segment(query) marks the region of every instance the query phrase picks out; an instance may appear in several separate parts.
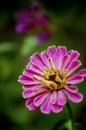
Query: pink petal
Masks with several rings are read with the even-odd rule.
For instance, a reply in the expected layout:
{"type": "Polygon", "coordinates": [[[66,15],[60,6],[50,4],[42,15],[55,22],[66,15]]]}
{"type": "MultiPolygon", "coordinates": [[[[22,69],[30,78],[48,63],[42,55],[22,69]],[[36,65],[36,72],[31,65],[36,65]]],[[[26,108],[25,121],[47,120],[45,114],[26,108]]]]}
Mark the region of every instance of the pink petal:
{"type": "Polygon", "coordinates": [[[66,85],[65,88],[66,90],[72,93],[76,93],[78,90],[78,88],[74,86],[72,86],[66,85]]]}
{"type": "Polygon", "coordinates": [[[57,52],[56,57],[57,55],[56,60],[56,67],[60,70],[62,66],[62,62],[63,56],[67,53],[67,49],[65,47],[61,46],[60,46],[58,47],[57,48],[57,52]]]}
{"type": "Polygon", "coordinates": [[[25,76],[21,75],[22,76],[19,76],[18,82],[19,82],[25,85],[36,85],[41,83],[38,81],[36,81],[31,78],[29,78],[25,76]]]}
{"type": "Polygon", "coordinates": [[[67,54],[63,56],[62,63],[61,71],[64,70],[68,62],[69,56],[67,54]]]}
{"type": "Polygon", "coordinates": [[[57,113],[62,111],[63,107],[64,106],[60,106],[56,104],[52,104],[51,108],[53,112],[57,113]]]}
{"type": "Polygon", "coordinates": [[[58,90],[57,102],[58,105],[63,106],[66,104],[66,98],[63,91],[61,89],[59,92],[58,90]]]}
{"type": "Polygon", "coordinates": [[[22,83],[23,84],[29,84],[29,82],[33,82],[33,79],[31,78],[29,78],[23,75],[19,76],[18,82],[22,83]]]}
{"type": "Polygon", "coordinates": [[[25,98],[29,98],[35,96],[35,92],[31,90],[25,90],[24,92],[23,90],[22,96],[25,98]]]}
{"type": "Polygon", "coordinates": [[[85,79],[81,76],[77,75],[73,76],[68,78],[66,83],[69,84],[77,84],[83,81],[85,79]]]}
{"type": "Polygon", "coordinates": [[[41,112],[46,113],[44,114],[49,114],[51,111],[51,103],[50,96],[48,96],[44,103],[41,105],[41,112]]]}
{"type": "Polygon", "coordinates": [[[81,62],[78,60],[74,61],[73,61],[69,67],[67,69],[68,73],[67,74],[68,77],[72,72],[73,74],[73,70],[74,72],[79,66],[80,68],[81,62]]]}
{"type": "Polygon", "coordinates": [[[37,108],[34,104],[33,102],[33,98],[29,99],[26,101],[26,107],[30,110],[35,110],[37,108]]]}
{"type": "Polygon", "coordinates": [[[79,71],[72,76],[78,75],[83,77],[86,76],[86,69],[83,69],[79,71]]]}
{"type": "Polygon", "coordinates": [[[31,55],[30,61],[33,65],[37,66],[42,72],[43,70],[45,65],[40,56],[38,53],[35,53],[32,57],[31,55]]]}
{"type": "Polygon", "coordinates": [[[78,51],[71,50],[67,52],[69,53],[68,54],[70,57],[70,61],[77,60],[75,59],[79,58],[80,54],[78,51]]]}
{"type": "Polygon", "coordinates": [[[71,50],[68,52],[69,58],[66,68],[68,68],[72,62],[76,60],[80,55],[80,53],[76,51],[72,50],[71,50]]]}
{"type": "Polygon", "coordinates": [[[41,57],[43,61],[46,65],[46,66],[50,71],[51,68],[49,60],[49,57],[46,51],[44,51],[41,53],[41,57]]]}
{"type": "Polygon", "coordinates": [[[55,104],[57,100],[57,92],[55,91],[54,90],[51,94],[50,99],[52,104],[55,104]]]}
{"type": "Polygon", "coordinates": [[[41,73],[39,73],[34,70],[34,71],[30,69],[25,69],[23,72],[24,77],[25,76],[33,79],[33,76],[36,75],[42,77],[40,74],[41,73]]]}
{"type": "Polygon", "coordinates": [[[22,94],[24,98],[30,98],[40,94],[46,91],[44,90],[46,89],[40,89],[38,90],[24,90],[22,94]]]}
{"type": "Polygon", "coordinates": [[[34,98],[34,103],[36,106],[40,106],[45,100],[49,94],[50,93],[44,93],[40,95],[38,95],[38,96],[34,98]]]}
{"type": "Polygon", "coordinates": [[[40,69],[36,66],[32,64],[29,65],[28,66],[27,64],[26,69],[28,69],[40,75],[44,74],[42,73],[44,72],[40,71],[40,69]]]}
{"type": "Polygon", "coordinates": [[[72,93],[66,90],[64,90],[65,93],[72,102],[74,102],[78,103],[82,101],[83,99],[83,95],[80,93],[72,93]]]}
{"type": "Polygon", "coordinates": [[[30,85],[23,85],[23,89],[28,90],[35,90],[33,89],[37,90],[35,89],[40,89],[44,87],[43,85],[39,84],[34,84],[30,85]]]}
{"type": "Polygon", "coordinates": [[[48,48],[47,52],[50,58],[52,59],[53,63],[56,63],[57,56],[56,53],[56,46],[55,45],[48,47],[48,48]]]}

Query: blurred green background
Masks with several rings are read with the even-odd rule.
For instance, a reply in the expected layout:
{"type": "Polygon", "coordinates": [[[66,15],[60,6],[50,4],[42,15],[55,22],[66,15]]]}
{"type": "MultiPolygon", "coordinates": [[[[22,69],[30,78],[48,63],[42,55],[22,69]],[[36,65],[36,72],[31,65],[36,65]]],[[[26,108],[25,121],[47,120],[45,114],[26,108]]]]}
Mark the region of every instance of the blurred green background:
{"type": "MultiPolygon", "coordinates": [[[[39,109],[39,107],[37,110],[33,111],[29,111],[25,106],[25,101],[22,97],[21,92],[22,94],[22,88],[21,84],[18,83],[18,76],[23,73],[22,72],[29,60],[29,57],[35,52],[40,52],[45,49],[50,45],[61,45],[65,46],[69,49],[79,50],[80,54],[80,59],[82,62],[82,67],[86,68],[86,5],[84,0],[67,0],[63,1],[63,0],[58,1],[40,0],[43,5],[44,8],[47,12],[51,20],[55,27],[55,30],[53,36],[50,41],[39,45],[35,43],[35,39],[34,35],[30,34],[29,35],[21,34],[17,34],[14,29],[14,28],[16,24],[15,12],[19,9],[26,8],[30,3],[34,1],[35,0],[21,0],[9,1],[1,0],[0,3],[0,100],[0,130],[51,130],[56,122],[57,122],[62,119],[69,118],[69,113],[68,115],[67,107],[65,106],[62,112],[57,114],[53,113],[49,115],[42,114],[39,109]]],[[[80,92],[84,94],[84,99],[81,103],[77,104],[72,103],[70,102],[76,121],[76,122],[80,122],[81,126],[78,128],[81,130],[81,129],[85,130],[86,126],[86,80],[85,78],[84,82],[78,85],[79,89],[80,92]]]]}

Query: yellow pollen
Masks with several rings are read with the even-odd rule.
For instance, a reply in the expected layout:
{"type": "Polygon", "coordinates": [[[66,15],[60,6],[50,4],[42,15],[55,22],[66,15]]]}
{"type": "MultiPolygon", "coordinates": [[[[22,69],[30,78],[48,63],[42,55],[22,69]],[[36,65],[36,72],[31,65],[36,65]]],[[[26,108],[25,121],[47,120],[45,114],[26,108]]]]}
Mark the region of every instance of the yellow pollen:
{"type": "Polygon", "coordinates": [[[57,69],[55,67],[51,58],[49,59],[51,67],[51,72],[48,68],[44,67],[44,72],[43,77],[42,77],[35,75],[33,76],[35,80],[37,80],[41,82],[43,86],[47,88],[47,89],[51,91],[56,90],[58,90],[64,88],[64,86],[66,82],[66,71],[65,70],[61,72],[57,69]]]}

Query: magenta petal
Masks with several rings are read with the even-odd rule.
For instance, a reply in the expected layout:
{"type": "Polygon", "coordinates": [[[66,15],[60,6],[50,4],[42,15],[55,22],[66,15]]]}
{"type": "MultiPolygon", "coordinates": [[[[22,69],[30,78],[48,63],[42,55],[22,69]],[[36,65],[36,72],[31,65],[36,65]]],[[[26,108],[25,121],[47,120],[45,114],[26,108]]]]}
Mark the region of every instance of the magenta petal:
{"type": "Polygon", "coordinates": [[[78,88],[74,86],[72,86],[66,85],[65,88],[66,90],[72,93],[76,93],[78,90],[78,88]]]}
{"type": "Polygon", "coordinates": [[[30,69],[25,69],[23,72],[24,77],[25,76],[33,79],[33,76],[36,75],[41,77],[40,73],[39,73],[34,70],[34,71],[30,69]]]}
{"type": "Polygon", "coordinates": [[[39,106],[44,102],[48,95],[48,93],[44,93],[40,95],[39,95],[34,98],[34,104],[37,106],[39,106]]]}
{"type": "Polygon", "coordinates": [[[74,102],[78,103],[82,101],[83,99],[83,95],[82,94],[77,92],[78,93],[72,93],[66,90],[64,90],[65,93],[72,102],[74,102]]]}
{"type": "Polygon", "coordinates": [[[72,50],[71,50],[68,52],[69,58],[66,68],[68,68],[72,62],[76,60],[80,55],[80,53],[76,51],[72,50]]]}
{"type": "Polygon", "coordinates": [[[56,56],[57,54],[56,63],[56,67],[60,70],[62,66],[62,60],[64,55],[67,54],[67,49],[65,47],[61,46],[60,46],[58,47],[57,48],[57,52],[56,56]]]}
{"type": "Polygon", "coordinates": [[[23,89],[27,90],[31,90],[42,89],[43,87],[43,85],[39,84],[34,84],[34,83],[31,85],[23,85],[23,89]]]}
{"type": "Polygon", "coordinates": [[[33,102],[33,98],[29,99],[26,101],[26,107],[30,110],[35,110],[37,108],[34,104],[33,102]]]}
{"type": "Polygon", "coordinates": [[[50,96],[48,96],[44,103],[41,105],[41,112],[46,113],[44,114],[49,114],[51,111],[51,105],[50,96]]]}
{"type": "Polygon", "coordinates": [[[52,58],[53,63],[56,63],[57,58],[56,51],[56,46],[54,45],[52,46],[50,46],[47,51],[48,54],[50,58],[52,58]]]}
{"type": "Polygon", "coordinates": [[[66,98],[63,91],[59,90],[61,91],[58,91],[57,104],[61,106],[64,106],[66,103],[66,98]]]}
{"type": "Polygon", "coordinates": [[[73,75],[67,78],[67,82],[65,83],[70,84],[76,84],[82,82],[84,78],[80,75],[76,74],[73,74],[73,75]]]}
{"type": "Polygon", "coordinates": [[[79,75],[83,77],[86,76],[86,69],[83,69],[74,74],[75,75],[79,75]]]}
{"type": "Polygon", "coordinates": [[[30,84],[28,83],[33,82],[33,79],[31,78],[29,78],[23,75],[19,76],[18,82],[22,83],[23,84],[30,84]]]}
{"type": "Polygon", "coordinates": [[[81,62],[78,60],[75,61],[71,63],[71,64],[67,69],[68,73],[67,74],[68,77],[72,72],[73,74],[73,70],[74,72],[79,66],[80,68],[81,62]]]}
{"type": "Polygon", "coordinates": [[[31,56],[30,60],[32,64],[36,66],[42,71],[43,71],[45,65],[41,58],[41,56],[37,53],[36,53],[32,56],[31,56]]]}
{"type": "Polygon", "coordinates": [[[30,90],[25,90],[24,92],[23,90],[22,96],[25,98],[29,98],[35,96],[36,94],[34,91],[30,90]]]}
{"type": "Polygon", "coordinates": [[[46,91],[44,90],[46,89],[42,88],[38,89],[40,88],[35,88],[32,90],[24,90],[22,94],[24,98],[30,98],[40,94],[46,91]]]}
{"type": "Polygon", "coordinates": [[[69,62],[71,62],[77,59],[80,55],[81,54],[77,51],[72,50],[68,51],[68,55],[70,56],[69,62]]]}
{"type": "Polygon", "coordinates": [[[46,51],[44,51],[41,53],[41,57],[43,61],[46,65],[46,66],[50,71],[51,68],[49,60],[49,57],[46,51]]]}
{"type": "Polygon", "coordinates": [[[35,73],[39,74],[40,75],[44,74],[43,73],[38,67],[38,66],[31,64],[29,65],[28,66],[27,64],[26,69],[28,69],[34,72],[35,73]]]}
{"type": "Polygon", "coordinates": [[[78,75],[70,77],[67,79],[67,84],[77,84],[83,81],[85,79],[81,76],[78,75]]]}
{"type": "Polygon", "coordinates": [[[55,104],[57,101],[57,92],[55,91],[54,90],[51,94],[50,99],[52,104],[55,104]]]}
{"type": "Polygon", "coordinates": [[[41,83],[39,81],[35,81],[32,79],[22,75],[23,76],[19,76],[18,82],[19,82],[25,85],[36,85],[41,83]]]}
{"type": "Polygon", "coordinates": [[[63,107],[64,106],[60,106],[56,104],[52,104],[51,108],[53,112],[57,113],[62,111],[63,107]]]}
{"type": "Polygon", "coordinates": [[[69,56],[67,54],[63,56],[62,63],[61,71],[64,70],[68,62],[69,58],[69,56]]]}

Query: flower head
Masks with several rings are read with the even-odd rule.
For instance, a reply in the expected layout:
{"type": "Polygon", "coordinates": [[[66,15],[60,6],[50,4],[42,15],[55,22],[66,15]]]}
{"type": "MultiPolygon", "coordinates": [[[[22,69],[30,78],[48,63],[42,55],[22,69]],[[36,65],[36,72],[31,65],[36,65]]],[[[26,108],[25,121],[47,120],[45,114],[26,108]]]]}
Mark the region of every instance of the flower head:
{"type": "Polygon", "coordinates": [[[30,6],[30,7],[26,9],[20,10],[17,12],[18,20],[18,22],[15,27],[16,32],[21,33],[27,33],[36,32],[37,37],[36,39],[38,43],[41,43],[50,39],[52,35],[53,27],[51,23],[51,21],[47,14],[47,13],[43,8],[39,2],[33,2],[30,6]]]}
{"type": "Polygon", "coordinates": [[[48,48],[47,51],[44,51],[40,54],[36,53],[31,56],[30,61],[23,72],[24,73],[20,76],[18,81],[22,84],[23,84],[23,90],[24,90],[22,94],[25,99],[27,100],[26,103],[27,108],[31,110],[35,110],[36,108],[40,106],[41,112],[48,114],[52,111],[56,113],[61,112],[68,99],[72,101],[77,103],[83,100],[83,96],[82,94],[78,92],[78,89],[76,85],[84,80],[84,76],[86,76],[86,69],[81,69],[80,71],[76,72],[75,72],[77,68],[81,66],[81,62],[78,59],[80,55],[79,52],[72,50],[67,51],[66,47],[62,46],[59,46],[57,47],[53,45],[48,48]]]}

